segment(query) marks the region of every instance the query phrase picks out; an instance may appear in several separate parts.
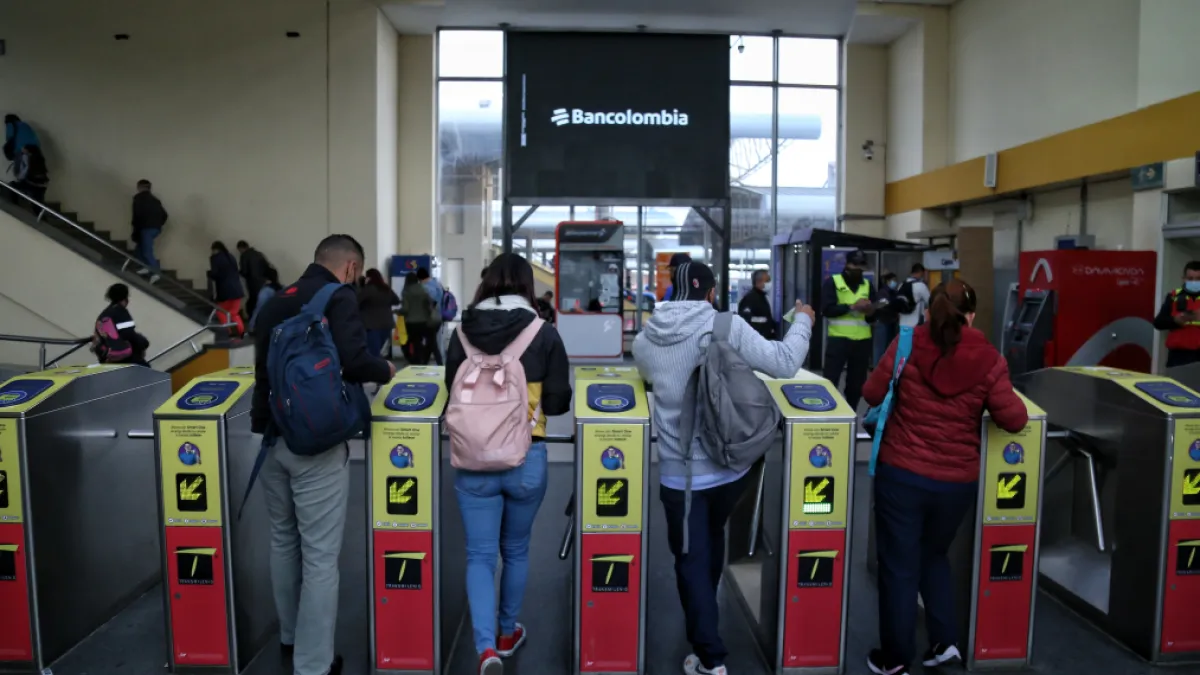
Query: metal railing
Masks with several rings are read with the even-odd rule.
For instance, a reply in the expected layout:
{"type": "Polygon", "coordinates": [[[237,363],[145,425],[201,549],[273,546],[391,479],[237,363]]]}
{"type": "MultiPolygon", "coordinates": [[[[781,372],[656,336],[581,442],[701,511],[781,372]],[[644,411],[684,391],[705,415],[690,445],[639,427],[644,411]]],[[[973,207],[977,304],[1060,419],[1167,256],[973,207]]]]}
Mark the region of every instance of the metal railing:
{"type": "Polygon", "coordinates": [[[0,181],[0,187],[32,206],[39,224],[48,215],[58,220],[103,247],[121,256],[124,260],[121,267],[121,271],[128,271],[132,262],[135,270],[140,269],[159,276],[158,281],[153,283],[165,282],[169,285],[175,287],[209,307],[215,312],[220,311],[220,307],[203,295],[173,278],[163,275],[143,262],[92,232],[84,228],[48,206],[28,196],[7,182],[0,181]]]}
{"type": "Polygon", "coordinates": [[[201,347],[194,342],[195,337],[209,330],[217,328],[228,328],[236,326],[236,323],[230,322],[222,324],[206,324],[183,338],[174,343],[154,356],[147,359],[147,363],[151,363],[180,347],[185,344],[189,344],[192,350],[193,354],[197,354],[201,351],[201,347]]]}
{"type": "Polygon", "coordinates": [[[0,334],[0,342],[12,342],[34,344],[39,344],[39,370],[43,370],[90,343],[91,338],[51,338],[0,334]],[[72,347],[51,361],[47,362],[47,345],[69,346],[72,347]]]}

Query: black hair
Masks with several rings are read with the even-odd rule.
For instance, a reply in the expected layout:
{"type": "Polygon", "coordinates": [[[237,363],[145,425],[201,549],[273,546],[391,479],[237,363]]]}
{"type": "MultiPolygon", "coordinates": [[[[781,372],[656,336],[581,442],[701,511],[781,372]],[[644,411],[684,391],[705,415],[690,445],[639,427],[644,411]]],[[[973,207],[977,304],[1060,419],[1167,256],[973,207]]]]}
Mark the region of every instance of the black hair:
{"type": "Polygon", "coordinates": [[[265,275],[267,285],[277,290],[281,289],[281,284],[279,282],[279,275],[277,269],[272,266],[268,266],[265,275]]]}
{"type": "Polygon", "coordinates": [[[896,275],[891,272],[885,272],[881,277],[881,285],[885,285],[889,282],[896,279],[896,275]]]}
{"type": "Polygon", "coordinates": [[[239,240],[235,246],[239,249],[249,249],[250,247],[247,241],[243,240],[239,240]]]}
{"type": "Polygon", "coordinates": [[[374,268],[371,268],[365,273],[366,283],[370,285],[374,285],[381,288],[390,289],[390,287],[379,270],[374,268]]]}
{"type": "Polygon", "coordinates": [[[149,189],[153,186],[150,181],[146,179],[141,179],[136,184],[137,188],[145,188],[149,189]]]}
{"type": "Polygon", "coordinates": [[[314,262],[321,264],[326,263],[335,263],[352,256],[361,261],[365,259],[364,248],[352,236],[344,234],[334,234],[326,237],[318,245],[314,254],[314,262]]]}
{"type": "Polygon", "coordinates": [[[912,266],[910,274],[919,274],[917,273],[924,274],[926,271],[926,269],[922,263],[916,263],[912,266]]]}
{"type": "Polygon", "coordinates": [[[525,258],[515,253],[505,253],[498,256],[486,269],[471,307],[477,306],[486,299],[493,298],[499,303],[499,297],[506,295],[517,295],[526,299],[531,307],[536,306],[533,268],[525,258]]]}
{"type": "Polygon", "coordinates": [[[1200,271],[1200,261],[1194,260],[1189,262],[1185,265],[1184,272],[1185,274],[1190,271],[1200,271]]]}
{"type": "Polygon", "coordinates": [[[21,120],[18,115],[12,114],[6,114],[4,120],[6,124],[20,122],[21,120]]]}
{"type": "Polygon", "coordinates": [[[117,304],[129,300],[129,290],[128,286],[122,283],[112,284],[106,291],[105,298],[112,304],[117,304]]]}
{"type": "Polygon", "coordinates": [[[480,278],[482,279],[486,278],[490,264],[486,265],[485,264],[481,270],[480,278]]]}
{"type": "Polygon", "coordinates": [[[418,281],[416,273],[409,273],[405,274],[404,287],[416,285],[418,281]]]}
{"type": "Polygon", "coordinates": [[[423,281],[430,278],[430,274],[429,270],[423,267],[419,267],[416,272],[417,279],[423,281]]]}
{"type": "Polygon", "coordinates": [[[765,269],[757,269],[753,271],[751,279],[751,283],[756,286],[757,284],[764,275],[768,275],[769,271],[765,269]]]}
{"type": "Polygon", "coordinates": [[[224,243],[220,241],[214,241],[211,245],[211,249],[216,251],[220,253],[228,253],[228,250],[224,243]]]}

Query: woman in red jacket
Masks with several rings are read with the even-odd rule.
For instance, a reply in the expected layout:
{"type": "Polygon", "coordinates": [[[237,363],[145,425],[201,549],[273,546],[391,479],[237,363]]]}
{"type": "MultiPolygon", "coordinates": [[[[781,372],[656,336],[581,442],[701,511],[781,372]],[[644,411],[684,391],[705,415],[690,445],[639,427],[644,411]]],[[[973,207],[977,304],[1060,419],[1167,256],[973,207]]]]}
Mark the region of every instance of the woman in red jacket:
{"type": "MultiPolygon", "coordinates": [[[[980,330],[972,328],[977,302],[974,289],[961,280],[951,280],[934,290],[924,324],[914,329],[911,355],[901,372],[878,459],[874,488],[879,587],[880,648],[871,652],[867,665],[877,675],[905,675],[914,658],[918,592],[922,596],[931,646],[922,663],[934,667],[959,658],[956,608],[947,551],[964,518],[977,499],[982,415],[986,409],[1000,428],[1012,432],[1021,431],[1028,421],[1025,403],[1014,393],[1005,361],[980,330]]],[[[869,405],[880,405],[887,393],[898,343],[894,340],[862,391],[869,405]]]]}

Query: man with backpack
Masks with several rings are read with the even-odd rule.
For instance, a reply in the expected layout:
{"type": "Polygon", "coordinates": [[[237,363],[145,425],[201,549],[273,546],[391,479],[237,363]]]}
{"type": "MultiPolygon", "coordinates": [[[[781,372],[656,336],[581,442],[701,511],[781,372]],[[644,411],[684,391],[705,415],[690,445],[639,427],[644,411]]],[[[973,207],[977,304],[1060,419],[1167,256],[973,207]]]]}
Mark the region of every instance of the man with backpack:
{"type": "Polygon", "coordinates": [[[718,632],[717,588],[725,562],[724,525],[749,482],[750,469],[776,443],[780,414],[767,388],[754,371],[778,378],[792,377],[801,368],[808,351],[814,315],[812,308],[797,301],[794,324],[781,341],[767,340],[739,316],[714,310],[715,276],[706,264],[685,261],[675,270],[673,301],[660,305],[635,340],[632,351],[642,377],[654,386],[653,422],[659,437],[660,497],[666,513],[669,546],[674,556],[677,585],[685,616],[687,637],[694,651],[682,664],[689,675],[728,675],[724,663],[728,653],[718,632]]]}
{"type": "Polygon", "coordinates": [[[333,652],[338,600],[339,569],[349,486],[348,439],[365,429],[370,407],[361,385],[368,382],[386,384],[396,372],[393,364],[369,352],[353,284],[363,273],[364,249],[349,235],[330,235],[317,246],[313,262],[296,282],[280,291],[259,312],[256,335],[256,383],[251,414],[252,432],[265,435],[264,455],[260,457],[264,495],[271,522],[271,569],[275,604],[279,614],[281,651],[293,657],[294,675],[340,675],[343,660],[333,652]],[[329,368],[330,378],[308,375],[329,368]]]}
{"type": "Polygon", "coordinates": [[[435,310],[435,322],[431,324],[427,348],[431,353],[437,365],[444,365],[442,330],[446,322],[455,320],[458,312],[457,302],[455,296],[442,286],[438,280],[432,277],[429,270],[422,267],[417,270],[417,280],[426,290],[433,303],[435,310]]]}
{"type": "Polygon", "coordinates": [[[930,290],[925,280],[926,270],[921,263],[915,263],[912,267],[909,277],[902,283],[895,294],[900,306],[898,313],[900,327],[915,327],[923,322],[924,312],[930,301],[930,290]]]}

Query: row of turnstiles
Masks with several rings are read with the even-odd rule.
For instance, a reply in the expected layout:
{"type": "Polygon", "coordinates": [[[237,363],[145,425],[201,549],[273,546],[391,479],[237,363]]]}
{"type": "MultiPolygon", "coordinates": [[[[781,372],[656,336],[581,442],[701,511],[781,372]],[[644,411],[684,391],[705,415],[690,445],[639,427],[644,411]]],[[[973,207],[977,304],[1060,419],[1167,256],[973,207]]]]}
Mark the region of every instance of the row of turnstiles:
{"type": "MultiPolygon", "coordinates": [[[[140,367],[79,366],[19,376],[0,386],[0,671],[41,672],[136,598],[162,581],[169,668],[242,672],[272,638],[278,625],[269,588],[269,524],[260,488],[238,513],[259,444],[248,428],[253,369],[235,368],[197,378],[173,395],[168,375],[140,367]]],[[[1030,414],[1028,427],[1013,435],[983,420],[979,500],[953,550],[968,668],[1025,667],[1031,661],[1038,582],[1090,618],[1098,627],[1154,663],[1197,662],[1200,653],[1200,393],[1169,378],[1096,367],[1038,370],[1018,382],[1030,414]]],[[[841,673],[844,669],[858,432],[856,416],[829,382],[802,372],[793,380],[766,380],[785,418],[781,447],[756,468],[753,485],[730,523],[727,582],[735,591],[771,671],[782,673],[841,673]]],[[[461,617],[463,572],[442,536],[442,482],[449,466],[440,421],[448,397],[440,367],[409,367],[376,395],[365,455],[370,655],[375,673],[442,673],[461,617]]],[[[581,365],[575,369],[575,483],[570,546],[574,568],[572,662],[576,673],[645,673],[648,536],[649,515],[652,462],[651,399],[635,368],[581,365]]],[[[1199,369],[1174,374],[1200,385],[1199,369]]]]}

